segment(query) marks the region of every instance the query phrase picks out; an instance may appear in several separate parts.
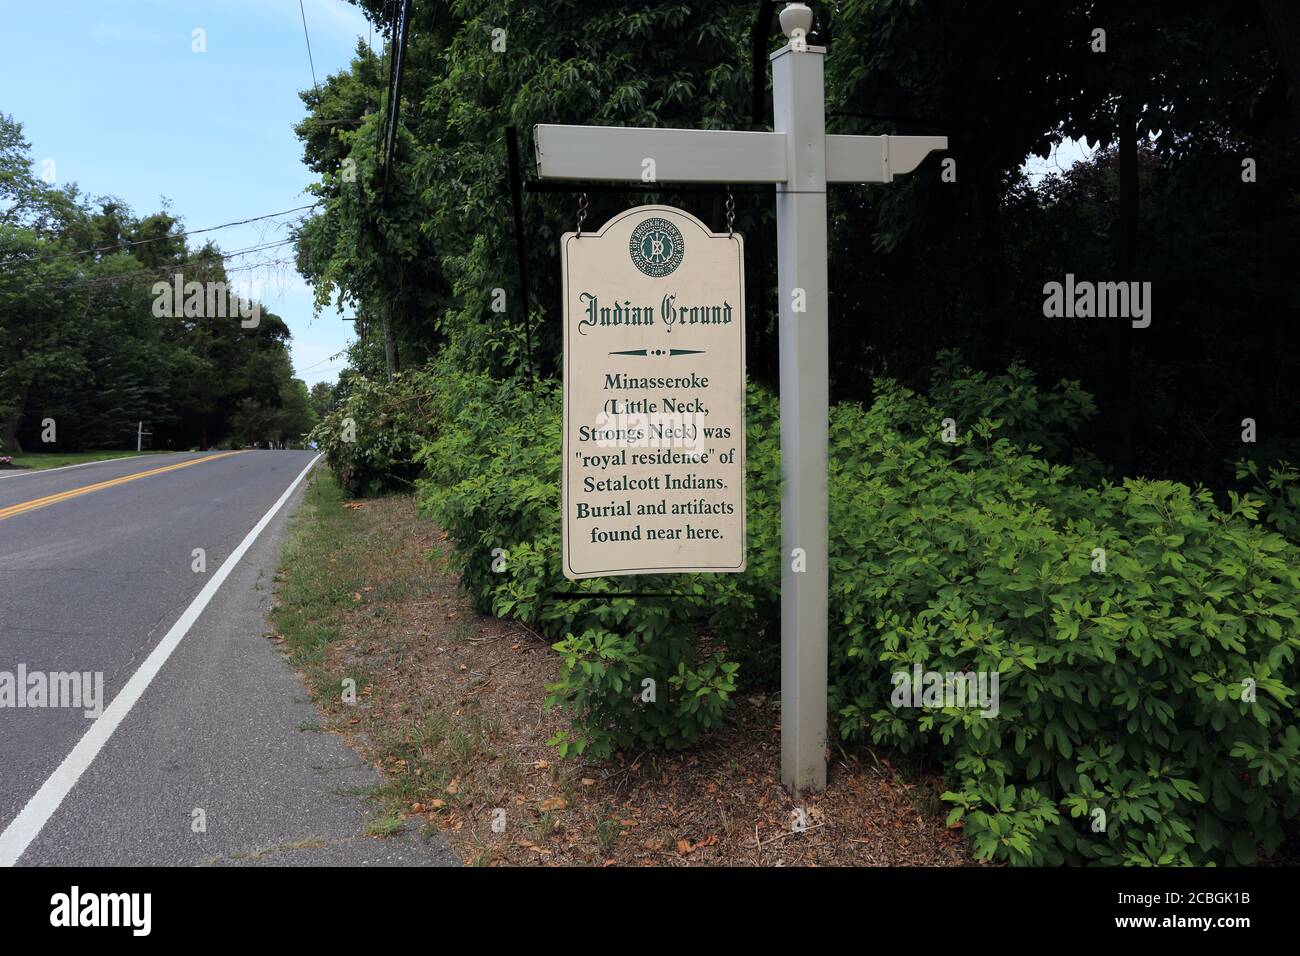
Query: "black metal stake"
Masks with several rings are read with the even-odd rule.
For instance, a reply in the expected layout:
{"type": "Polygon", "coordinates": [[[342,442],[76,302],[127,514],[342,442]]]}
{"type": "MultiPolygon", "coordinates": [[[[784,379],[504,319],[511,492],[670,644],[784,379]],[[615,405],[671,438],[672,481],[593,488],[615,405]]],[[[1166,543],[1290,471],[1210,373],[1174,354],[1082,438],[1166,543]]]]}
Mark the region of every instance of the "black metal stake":
{"type": "Polygon", "coordinates": [[[518,139],[516,126],[508,126],[506,130],[514,221],[514,226],[518,274],[523,315],[523,333],[526,359],[528,363],[531,377],[535,378],[537,373],[533,361],[531,345],[530,311],[529,307],[524,228],[523,203],[523,185],[519,157],[518,139]]]}

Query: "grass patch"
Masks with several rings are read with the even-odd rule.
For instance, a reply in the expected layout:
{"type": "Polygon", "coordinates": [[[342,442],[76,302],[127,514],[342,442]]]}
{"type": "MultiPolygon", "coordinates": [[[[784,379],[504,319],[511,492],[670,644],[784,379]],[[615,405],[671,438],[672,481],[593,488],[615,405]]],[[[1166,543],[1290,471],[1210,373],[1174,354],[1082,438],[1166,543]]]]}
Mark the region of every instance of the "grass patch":
{"type": "Polygon", "coordinates": [[[278,603],[270,618],[294,665],[306,672],[318,701],[341,698],[341,679],[331,679],[322,667],[326,647],[339,638],[345,615],[357,601],[352,598],[362,588],[357,563],[359,542],[354,532],[355,518],[345,506],[345,496],[330,476],[317,472],[308,489],[302,506],[291,520],[277,576],[278,603]]]}
{"type": "Polygon", "coordinates": [[[12,469],[44,470],[78,464],[124,458],[140,457],[164,453],[159,451],[146,451],[142,452],[115,450],[76,452],[64,453],[58,452],[20,453],[12,456],[12,469]]]}
{"type": "MultiPolygon", "coordinates": [[[[384,771],[384,782],[365,791],[379,806],[380,816],[366,825],[367,835],[387,837],[400,827],[412,805],[440,800],[447,809],[464,801],[454,781],[491,753],[487,739],[491,726],[473,707],[446,702],[427,708],[375,691],[396,673],[405,673],[403,662],[409,637],[389,620],[393,609],[426,597],[433,570],[422,546],[400,560],[394,553],[395,538],[410,532],[410,496],[351,501],[328,472],[315,472],[301,506],[290,521],[276,579],[277,604],[270,618],[283,650],[303,676],[315,703],[326,714],[321,723],[302,721],[300,732],[328,730],[365,733],[369,741],[365,757],[384,771]]],[[[474,631],[468,624],[447,622],[454,634],[440,638],[448,643],[467,644],[474,631]]]]}
{"type": "Polygon", "coordinates": [[[293,664],[305,673],[318,703],[332,711],[341,703],[344,678],[354,680],[358,691],[374,682],[374,674],[367,668],[353,666],[341,674],[326,665],[326,649],[339,639],[348,625],[354,633],[368,626],[385,629],[391,604],[418,595],[429,569],[422,565],[422,575],[398,574],[391,565],[392,531],[383,520],[375,521],[365,509],[387,514],[394,502],[374,498],[363,503],[350,501],[331,475],[322,470],[314,474],[303,503],[290,522],[277,577],[277,605],[270,618],[293,664]]]}
{"type": "Polygon", "coordinates": [[[402,819],[396,812],[386,812],[381,816],[367,822],[365,829],[366,834],[373,837],[384,838],[392,836],[402,828],[402,819]]]}
{"type": "MultiPolygon", "coordinates": [[[[238,852],[230,855],[230,860],[243,860],[260,861],[279,853],[297,850],[324,848],[326,844],[322,838],[312,836],[301,840],[285,842],[271,847],[260,848],[247,852],[238,852]]],[[[219,856],[207,861],[211,864],[221,861],[219,856]]]]}

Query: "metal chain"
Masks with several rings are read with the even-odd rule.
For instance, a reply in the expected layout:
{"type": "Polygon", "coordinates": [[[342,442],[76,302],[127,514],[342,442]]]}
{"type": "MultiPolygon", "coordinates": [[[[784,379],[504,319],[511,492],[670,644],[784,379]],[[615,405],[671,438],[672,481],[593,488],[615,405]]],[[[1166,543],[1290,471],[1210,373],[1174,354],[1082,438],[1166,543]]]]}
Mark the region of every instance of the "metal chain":
{"type": "Polygon", "coordinates": [[[727,231],[729,235],[733,234],[733,227],[735,216],[735,202],[730,188],[728,186],[726,202],[726,219],[727,231]]]}
{"type": "Polygon", "coordinates": [[[580,196],[578,203],[577,216],[577,237],[582,237],[583,224],[587,215],[588,201],[587,193],[583,192],[580,196]]]}

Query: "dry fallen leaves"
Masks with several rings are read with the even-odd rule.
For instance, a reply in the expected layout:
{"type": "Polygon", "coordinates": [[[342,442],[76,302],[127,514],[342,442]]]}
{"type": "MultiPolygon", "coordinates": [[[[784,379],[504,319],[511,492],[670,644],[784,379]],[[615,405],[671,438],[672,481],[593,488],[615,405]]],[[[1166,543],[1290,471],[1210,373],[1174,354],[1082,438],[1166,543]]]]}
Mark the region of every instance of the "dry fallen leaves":
{"type": "Polygon", "coordinates": [[[543,812],[561,811],[567,808],[567,800],[563,797],[553,797],[541,801],[538,808],[543,812]]]}
{"type": "Polygon", "coordinates": [[[718,839],[716,835],[711,834],[704,839],[698,842],[694,843],[690,840],[685,838],[679,838],[677,842],[677,847],[679,855],[684,856],[688,855],[698,849],[705,847],[717,845],[718,839]]]}

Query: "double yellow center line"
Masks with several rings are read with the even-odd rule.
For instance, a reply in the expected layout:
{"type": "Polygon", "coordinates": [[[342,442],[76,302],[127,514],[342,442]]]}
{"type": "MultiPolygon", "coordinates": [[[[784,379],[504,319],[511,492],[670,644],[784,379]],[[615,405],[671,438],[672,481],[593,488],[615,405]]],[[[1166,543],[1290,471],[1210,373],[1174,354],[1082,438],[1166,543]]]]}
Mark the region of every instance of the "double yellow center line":
{"type": "Polygon", "coordinates": [[[25,513],[88,494],[143,478],[173,471],[240,453],[239,451],[231,451],[207,456],[140,472],[93,484],[37,499],[0,508],[0,521],[25,513]]]}

